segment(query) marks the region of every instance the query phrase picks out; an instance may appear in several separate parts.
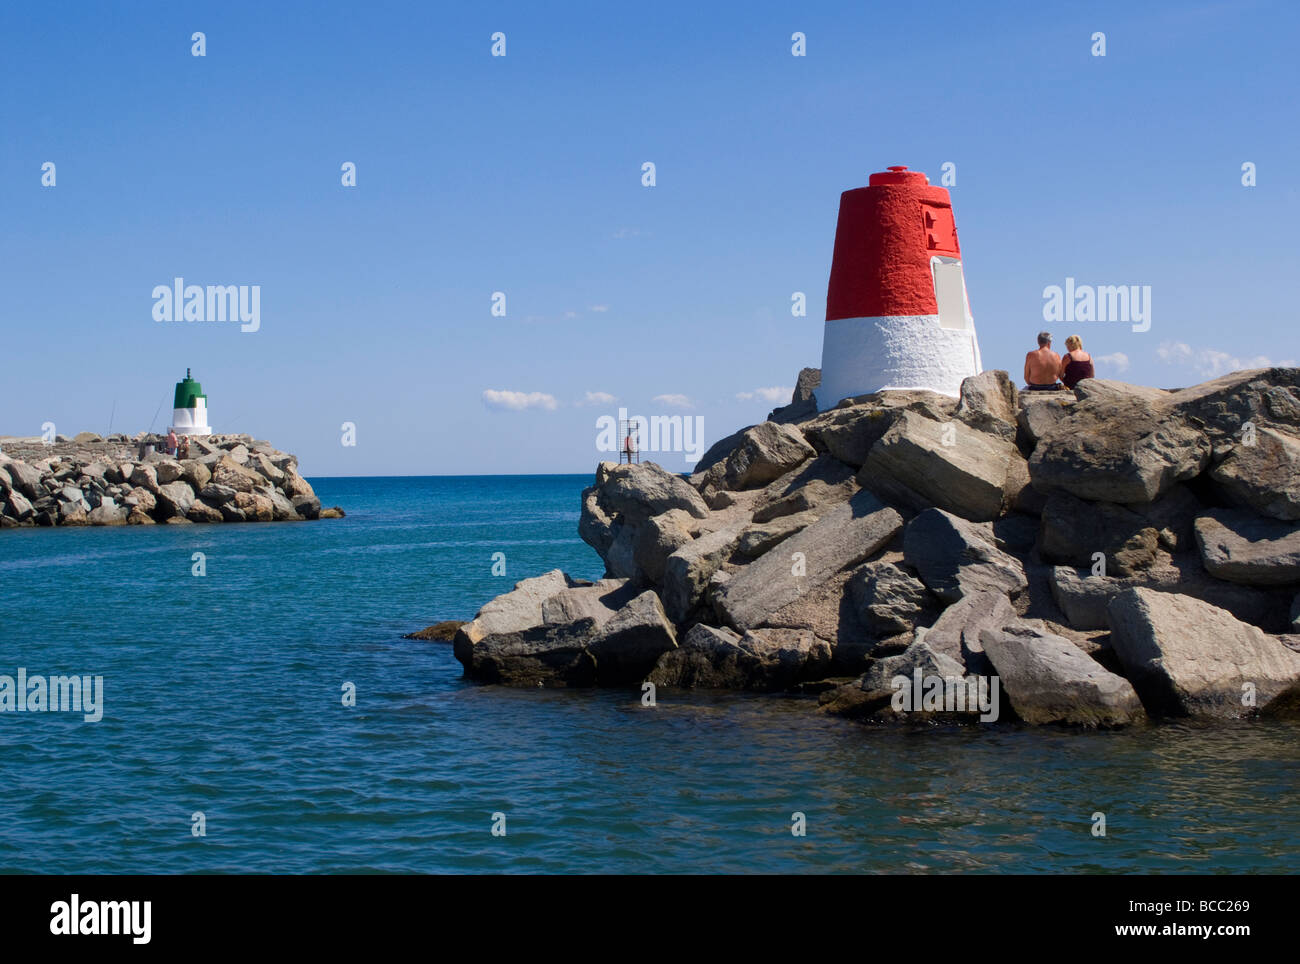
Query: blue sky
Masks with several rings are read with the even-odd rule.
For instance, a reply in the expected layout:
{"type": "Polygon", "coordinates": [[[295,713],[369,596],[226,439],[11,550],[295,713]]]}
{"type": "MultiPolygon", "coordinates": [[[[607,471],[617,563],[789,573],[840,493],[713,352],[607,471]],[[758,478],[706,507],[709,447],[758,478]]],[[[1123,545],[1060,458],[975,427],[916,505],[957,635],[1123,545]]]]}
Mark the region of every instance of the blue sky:
{"type": "Polygon", "coordinates": [[[1041,320],[1045,285],[1151,285],[1151,330],[1105,323],[1075,324],[1105,375],[1173,388],[1242,366],[1296,360],[1298,6],[1261,3],[922,4],[275,4],[6,4],[0,11],[0,345],[0,434],[36,434],[45,420],[68,432],[125,430],[166,425],[172,385],[191,366],[209,396],[214,429],[249,432],[299,454],[307,475],[435,474],[591,471],[600,414],[701,415],[709,441],[763,417],[803,365],[818,365],[838,196],[893,163],[938,175],[948,161],[968,287],[985,365],[1019,372],[1041,320]],[[261,326],[153,321],[152,289],[178,276],[193,284],[261,285],[261,326]],[[791,317],[793,291],[807,292],[808,316],[791,317]],[[357,187],[340,185],[343,162],[356,163],[357,187]],[[506,293],[506,317],[491,316],[492,292],[506,293]],[[206,57],[191,56],[192,32],[206,34],[206,57]],[[807,56],[791,56],[793,32],[806,34],[807,56]],[[490,56],[495,31],[506,34],[506,57],[490,56]],[[342,422],[356,424],[356,446],[341,445],[342,422]],[[1106,57],[1091,56],[1095,31],[1106,33],[1106,57]],[[41,186],[44,162],[56,163],[56,186],[41,186]],[[656,186],[641,185],[644,161],[656,164],[656,186]],[[1244,162],[1256,165],[1257,186],[1241,185],[1244,162]]]}

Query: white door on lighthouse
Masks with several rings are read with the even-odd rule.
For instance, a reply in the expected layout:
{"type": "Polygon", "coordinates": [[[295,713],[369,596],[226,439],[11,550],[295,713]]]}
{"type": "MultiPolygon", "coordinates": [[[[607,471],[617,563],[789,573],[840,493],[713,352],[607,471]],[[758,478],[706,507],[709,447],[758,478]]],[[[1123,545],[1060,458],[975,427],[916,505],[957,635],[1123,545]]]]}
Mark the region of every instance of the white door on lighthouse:
{"type": "Polygon", "coordinates": [[[954,258],[936,256],[931,258],[931,263],[940,328],[956,330],[969,330],[973,328],[973,321],[968,310],[961,262],[954,258]]]}

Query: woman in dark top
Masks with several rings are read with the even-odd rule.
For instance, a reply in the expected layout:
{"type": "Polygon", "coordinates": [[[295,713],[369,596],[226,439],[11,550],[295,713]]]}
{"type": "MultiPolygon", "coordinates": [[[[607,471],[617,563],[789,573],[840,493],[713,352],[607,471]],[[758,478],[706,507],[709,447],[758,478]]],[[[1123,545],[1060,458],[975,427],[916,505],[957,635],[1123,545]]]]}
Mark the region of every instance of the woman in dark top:
{"type": "Polygon", "coordinates": [[[1062,357],[1060,369],[1058,377],[1068,388],[1073,389],[1079,380],[1095,377],[1095,372],[1090,354],[1083,350],[1081,339],[1078,335],[1071,335],[1066,340],[1067,353],[1062,357]]]}

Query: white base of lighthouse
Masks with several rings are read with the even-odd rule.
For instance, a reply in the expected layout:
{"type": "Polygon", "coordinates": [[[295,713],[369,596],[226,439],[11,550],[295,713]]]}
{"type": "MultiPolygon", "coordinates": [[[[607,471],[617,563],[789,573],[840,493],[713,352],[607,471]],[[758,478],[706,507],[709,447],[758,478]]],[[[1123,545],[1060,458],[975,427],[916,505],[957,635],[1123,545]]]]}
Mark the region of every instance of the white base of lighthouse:
{"type": "Polygon", "coordinates": [[[939,315],[926,315],[839,319],[825,322],[821,384],[815,391],[819,411],[832,408],[843,398],[888,390],[928,390],[958,398],[962,380],[983,371],[973,324],[961,329],[941,327],[939,315]]]}
{"type": "Polygon", "coordinates": [[[172,430],[178,435],[203,436],[211,434],[211,429],[207,422],[206,407],[202,399],[198,399],[198,405],[193,408],[174,408],[172,430]]]}

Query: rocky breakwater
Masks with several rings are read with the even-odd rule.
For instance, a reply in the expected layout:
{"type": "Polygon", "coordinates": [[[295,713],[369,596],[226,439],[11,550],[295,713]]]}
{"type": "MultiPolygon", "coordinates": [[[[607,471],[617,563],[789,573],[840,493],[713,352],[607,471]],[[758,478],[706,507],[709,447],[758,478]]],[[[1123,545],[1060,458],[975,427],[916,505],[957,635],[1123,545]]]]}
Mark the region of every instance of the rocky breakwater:
{"type": "Polygon", "coordinates": [[[38,439],[3,439],[0,445],[0,527],[39,526],[134,525],[303,520],[343,516],[340,508],[323,509],[310,484],[298,473],[296,457],[246,435],[217,435],[191,439],[191,457],[180,461],[157,452],[141,453],[148,442],[162,443],[155,437],[99,436],[84,432],[71,440],[60,436],[50,445],[38,439]]]}
{"type": "Polygon", "coordinates": [[[1176,716],[1238,717],[1296,712],[1300,684],[1300,369],[1238,372],[1192,388],[1168,391],[1087,379],[1072,393],[1021,394],[1001,370],[966,379],[957,400],[927,392],[891,391],[850,399],[819,415],[810,400],[818,373],[805,369],[790,405],[712,447],[689,480],[652,464],[601,464],[583,497],[579,533],[605,561],[605,579],[587,584],[553,570],[491,601],[455,635],[455,653],[471,679],[518,685],[703,687],[820,693],[821,710],[870,721],[987,720],[1111,727],[1176,716]],[[914,679],[918,700],[899,699],[914,679]],[[996,693],[993,713],[980,701],[996,693]]]}

